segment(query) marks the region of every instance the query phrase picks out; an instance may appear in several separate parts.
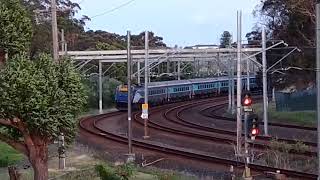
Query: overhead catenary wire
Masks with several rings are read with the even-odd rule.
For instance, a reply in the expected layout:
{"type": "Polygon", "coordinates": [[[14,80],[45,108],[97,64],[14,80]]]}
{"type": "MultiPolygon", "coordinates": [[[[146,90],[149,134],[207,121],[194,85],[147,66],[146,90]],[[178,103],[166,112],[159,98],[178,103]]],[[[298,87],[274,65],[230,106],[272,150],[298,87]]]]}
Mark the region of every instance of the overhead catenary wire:
{"type": "Polygon", "coordinates": [[[101,16],[111,13],[117,10],[130,4],[134,2],[136,0],[131,0],[127,1],[113,8],[103,12],[90,17],[91,19],[101,16]]]}

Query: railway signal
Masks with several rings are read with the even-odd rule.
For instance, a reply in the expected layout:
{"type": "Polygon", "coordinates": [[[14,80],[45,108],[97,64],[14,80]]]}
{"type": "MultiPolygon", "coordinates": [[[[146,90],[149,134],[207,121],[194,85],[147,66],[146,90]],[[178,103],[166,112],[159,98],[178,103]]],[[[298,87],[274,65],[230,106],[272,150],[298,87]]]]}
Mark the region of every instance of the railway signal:
{"type": "Polygon", "coordinates": [[[251,107],[253,102],[252,99],[250,92],[246,92],[246,94],[245,92],[242,100],[242,104],[244,108],[244,112],[252,112],[252,108],[251,107]]]}
{"type": "Polygon", "coordinates": [[[244,92],[242,97],[241,102],[243,107],[244,115],[244,120],[245,138],[244,137],[245,145],[245,166],[244,177],[245,179],[249,179],[252,178],[251,175],[250,169],[248,165],[250,162],[249,152],[248,147],[249,149],[248,140],[248,136],[252,137],[256,137],[252,134],[256,135],[258,129],[252,128],[254,123],[252,120],[255,118],[252,118],[252,111],[253,113],[252,105],[253,101],[250,92],[244,92]]]}
{"type": "Polygon", "coordinates": [[[250,132],[249,135],[251,138],[251,140],[255,140],[255,137],[260,134],[259,123],[258,116],[255,114],[253,114],[249,116],[248,119],[247,128],[249,131],[250,132]]]}

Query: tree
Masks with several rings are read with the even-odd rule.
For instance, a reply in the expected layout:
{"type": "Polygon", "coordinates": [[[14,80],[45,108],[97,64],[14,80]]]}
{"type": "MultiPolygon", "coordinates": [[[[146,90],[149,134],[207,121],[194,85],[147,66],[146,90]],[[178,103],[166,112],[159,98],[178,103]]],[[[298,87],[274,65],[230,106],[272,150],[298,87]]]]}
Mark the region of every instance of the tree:
{"type": "Polygon", "coordinates": [[[81,78],[68,59],[54,64],[53,60],[46,55],[42,55],[37,59],[32,61],[21,55],[10,59],[4,68],[0,70],[0,139],[27,156],[34,169],[34,180],[41,180],[48,179],[48,145],[52,143],[62,133],[64,134],[67,142],[71,142],[75,136],[77,123],[77,116],[86,101],[83,84],[81,82],[81,78]]]}
{"type": "Polygon", "coordinates": [[[232,36],[229,31],[224,31],[222,35],[221,34],[220,42],[220,46],[221,48],[225,48],[229,46],[230,46],[232,40],[232,36]]]}
{"type": "MultiPolygon", "coordinates": [[[[291,56],[276,67],[274,68],[293,66],[298,66],[302,68],[311,69],[315,69],[315,37],[314,39],[316,18],[315,11],[315,0],[285,0],[281,1],[267,0],[263,0],[254,12],[254,15],[260,18],[259,24],[266,26],[267,36],[268,39],[279,40],[283,40],[291,46],[298,46],[302,51],[302,53],[297,53],[291,56]]],[[[297,85],[297,82],[302,81],[307,85],[310,81],[314,81],[315,73],[310,73],[310,71],[287,71],[285,75],[273,74],[274,85],[280,88],[293,85],[297,85]],[[280,86],[280,79],[282,84],[280,86]]],[[[267,51],[267,58],[269,67],[283,56],[291,50],[289,49],[282,49],[278,48],[267,51]]],[[[248,43],[251,45],[260,45],[261,39],[261,28],[257,25],[251,33],[247,33],[248,43]]],[[[257,55],[257,60],[261,61],[261,55],[257,55]]],[[[271,45],[272,41],[268,41],[268,46],[271,45]]]]}
{"type": "Polygon", "coordinates": [[[18,0],[0,0],[0,54],[3,54],[3,50],[8,52],[10,56],[27,50],[29,48],[32,35],[32,27],[30,17],[29,19],[27,15],[27,11],[23,8],[18,0]]]}
{"type": "Polygon", "coordinates": [[[255,11],[255,15],[260,17],[262,24],[266,25],[268,29],[271,33],[270,35],[275,39],[281,39],[286,40],[287,43],[300,47],[307,46],[315,47],[315,40],[314,36],[315,32],[316,17],[315,12],[315,0],[286,0],[280,1],[268,0],[264,0],[261,4],[255,11]]]}

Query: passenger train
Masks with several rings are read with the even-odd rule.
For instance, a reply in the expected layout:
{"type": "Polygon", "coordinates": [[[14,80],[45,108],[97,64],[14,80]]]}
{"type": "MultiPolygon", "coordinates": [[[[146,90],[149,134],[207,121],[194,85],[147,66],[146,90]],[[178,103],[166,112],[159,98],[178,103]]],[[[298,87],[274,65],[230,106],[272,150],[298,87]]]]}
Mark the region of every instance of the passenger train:
{"type": "MultiPolygon", "coordinates": [[[[180,80],[157,82],[152,82],[148,84],[148,103],[152,106],[174,102],[183,100],[187,100],[204,97],[208,97],[222,95],[228,93],[229,81],[228,77],[219,77],[215,78],[196,79],[186,80],[180,80]]],[[[125,85],[121,85],[116,88],[115,99],[117,110],[126,110],[128,101],[128,87],[125,85]]],[[[139,108],[144,102],[144,86],[132,86],[132,103],[134,108],[139,108]]],[[[250,76],[250,90],[254,91],[260,89],[257,85],[255,76],[250,76]]],[[[242,79],[242,87],[245,88],[247,83],[247,77],[243,76],[242,79]]],[[[236,77],[235,79],[235,89],[236,87],[236,77]]]]}

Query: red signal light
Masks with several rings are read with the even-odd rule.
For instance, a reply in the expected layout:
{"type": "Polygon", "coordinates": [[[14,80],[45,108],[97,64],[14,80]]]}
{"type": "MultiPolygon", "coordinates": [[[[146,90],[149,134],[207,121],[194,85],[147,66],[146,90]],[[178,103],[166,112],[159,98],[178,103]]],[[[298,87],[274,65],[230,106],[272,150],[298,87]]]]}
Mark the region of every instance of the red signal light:
{"type": "Polygon", "coordinates": [[[244,106],[249,106],[253,103],[252,102],[251,98],[247,97],[246,97],[243,102],[244,106]]]}
{"type": "Polygon", "coordinates": [[[254,127],[251,131],[251,133],[253,136],[257,136],[259,133],[259,129],[255,128],[254,127]]]}

